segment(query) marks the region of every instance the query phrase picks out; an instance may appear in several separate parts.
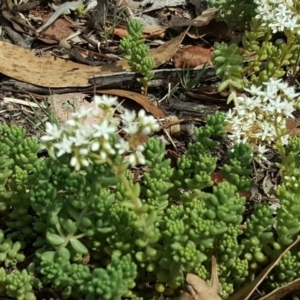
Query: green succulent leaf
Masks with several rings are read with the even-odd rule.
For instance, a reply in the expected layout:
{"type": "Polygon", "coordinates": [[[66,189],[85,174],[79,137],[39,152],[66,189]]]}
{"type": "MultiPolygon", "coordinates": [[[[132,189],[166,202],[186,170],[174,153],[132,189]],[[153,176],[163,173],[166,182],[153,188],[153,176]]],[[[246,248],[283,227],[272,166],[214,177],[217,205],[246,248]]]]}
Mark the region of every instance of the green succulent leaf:
{"type": "Polygon", "coordinates": [[[87,248],[82,242],[75,238],[71,238],[70,241],[70,243],[75,252],[81,254],[86,254],[90,251],[87,248]]]}
{"type": "Polygon", "coordinates": [[[47,242],[51,244],[51,245],[55,247],[58,246],[59,246],[65,242],[65,239],[60,236],[59,235],[47,232],[46,234],[46,238],[47,242]]]}

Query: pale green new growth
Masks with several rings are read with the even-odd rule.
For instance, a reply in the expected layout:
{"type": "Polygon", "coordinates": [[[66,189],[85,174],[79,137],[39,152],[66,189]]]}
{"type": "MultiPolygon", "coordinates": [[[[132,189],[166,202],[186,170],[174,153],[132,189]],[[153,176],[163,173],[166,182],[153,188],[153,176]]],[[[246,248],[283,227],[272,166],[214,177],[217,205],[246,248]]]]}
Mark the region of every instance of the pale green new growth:
{"type": "Polygon", "coordinates": [[[120,41],[120,47],[126,54],[124,58],[128,60],[131,71],[141,73],[143,77],[139,78],[138,77],[138,81],[142,83],[143,87],[142,90],[144,94],[147,94],[148,84],[149,86],[149,81],[153,78],[154,74],[152,70],[156,66],[152,58],[148,57],[149,49],[145,43],[145,40],[140,38],[142,33],[143,27],[139,21],[135,20],[131,20],[128,24],[127,29],[129,34],[120,41]]]}

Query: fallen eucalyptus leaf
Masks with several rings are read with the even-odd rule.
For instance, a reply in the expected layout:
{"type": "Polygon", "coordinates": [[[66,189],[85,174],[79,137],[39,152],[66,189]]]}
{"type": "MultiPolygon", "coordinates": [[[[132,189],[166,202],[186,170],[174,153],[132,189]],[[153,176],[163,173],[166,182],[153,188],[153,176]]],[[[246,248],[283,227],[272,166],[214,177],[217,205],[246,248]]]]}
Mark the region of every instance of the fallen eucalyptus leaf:
{"type": "Polygon", "coordinates": [[[180,300],[222,300],[218,293],[220,289],[220,286],[218,278],[217,269],[217,264],[215,256],[212,256],[212,260],[211,277],[209,285],[207,282],[195,275],[190,273],[186,275],[186,282],[190,296],[189,298],[187,293],[184,293],[180,298],[180,300]]]}

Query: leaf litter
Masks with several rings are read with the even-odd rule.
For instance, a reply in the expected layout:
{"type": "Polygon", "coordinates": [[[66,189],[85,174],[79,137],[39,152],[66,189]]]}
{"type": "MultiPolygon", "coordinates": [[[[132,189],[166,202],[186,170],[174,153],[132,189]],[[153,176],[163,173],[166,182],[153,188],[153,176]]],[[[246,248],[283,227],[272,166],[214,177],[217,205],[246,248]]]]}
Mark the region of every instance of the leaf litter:
{"type": "MultiPolygon", "coordinates": [[[[163,82],[147,95],[143,95],[137,90],[113,88],[107,89],[95,89],[88,79],[98,74],[112,75],[129,71],[128,62],[124,60],[118,46],[119,40],[127,34],[126,24],[129,19],[136,18],[145,22],[142,37],[146,39],[151,49],[149,55],[154,60],[156,68],[197,68],[211,65],[211,58],[213,54],[213,41],[231,40],[228,25],[215,19],[217,8],[203,9],[198,1],[191,1],[194,5],[193,9],[186,7],[186,2],[181,0],[171,1],[165,0],[143,5],[137,1],[129,0],[120,1],[110,8],[107,1],[92,1],[91,5],[97,6],[98,11],[91,8],[88,16],[78,16],[74,12],[82,1],[68,2],[55,6],[42,5],[42,1],[29,1],[15,6],[8,0],[2,6],[2,16],[10,26],[3,27],[8,37],[0,39],[0,71],[2,75],[0,102],[0,123],[17,124],[25,127],[30,135],[38,137],[40,135],[33,123],[40,123],[49,120],[45,111],[45,103],[48,102],[50,112],[62,123],[81,106],[90,107],[93,93],[114,95],[119,97],[121,104],[133,110],[144,108],[146,112],[167,123],[170,117],[175,113],[176,133],[171,144],[176,147],[167,149],[175,159],[181,157],[177,146],[181,144],[177,119],[181,123],[193,121],[197,123],[205,122],[205,118],[198,119],[199,111],[195,110],[195,116],[187,115],[184,111],[171,109],[168,105],[171,100],[186,105],[184,101],[194,101],[196,107],[206,114],[204,107],[217,106],[226,110],[226,95],[217,92],[213,79],[205,83],[205,78],[199,79],[198,86],[188,91],[179,89],[182,93],[180,97],[174,98],[171,91],[179,86],[171,82],[163,82]],[[78,48],[83,58],[92,60],[90,65],[71,60],[72,56],[67,52],[78,48]],[[36,92],[26,90],[24,83],[28,83],[31,88],[36,87],[36,92]],[[67,88],[80,89],[75,92],[67,92],[67,88]],[[95,61],[100,61],[102,66],[92,66],[95,61]],[[52,93],[57,88],[61,88],[59,93],[52,93]],[[29,108],[34,108],[34,112],[29,108]]],[[[206,282],[194,274],[187,274],[186,281],[189,290],[178,299],[183,300],[217,300],[221,299],[218,295],[219,288],[217,272],[217,262],[212,255],[212,269],[210,282],[206,282]]],[[[246,287],[229,298],[231,300],[249,299],[262,284],[264,279],[281,258],[284,253],[298,242],[299,237],[279,258],[266,267],[256,279],[246,287]]],[[[299,278],[259,299],[276,300],[294,290],[299,289],[299,278]]],[[[299,118],[287,120],[287,131],[294,136],[299,136],[299,118]]],[[[224,179],[217,173],[213,175],[216,182],[224,179]]],[[[161,133],[165,130],[162,124],[161,133]]]]}

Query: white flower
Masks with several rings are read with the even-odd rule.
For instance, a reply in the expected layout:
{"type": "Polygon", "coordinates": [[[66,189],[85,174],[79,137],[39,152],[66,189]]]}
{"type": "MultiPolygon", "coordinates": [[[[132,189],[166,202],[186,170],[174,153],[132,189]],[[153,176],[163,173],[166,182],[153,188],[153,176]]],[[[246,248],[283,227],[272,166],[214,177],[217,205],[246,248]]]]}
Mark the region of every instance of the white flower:
{"type": "Polygon", "coordinates": [[[41,140],[45,142],[56,140],[61,138],[61,136],[62,132],[64,131],[55,124],[49,123],[51,122],[46,122],[45,127],[46,127],[45,130],[48,135],[45,135],[41,137],[41,140]]]}
{"type": "Polygon", "coordinates": [[[233,141],[239,141],[245,138],[245,132],[240,128],[236,129],[235,129],[231,132],[233,133],[229,135],[229,138],[233,141]]]}
{"type": "MultiPolygon", "coordinates": [[[[283,82],[282,83],[282,79],[278,79],[276,80],[272,78],[270,78],[269,81],[264,83],[265,87],[264,93],[262,96],[263,108],[264,108],[266,104],[270,103],[270,101],[273,101],[274,103],[275,99],[278,103],[280,103],[280,99],[276,99],[278,98],[278,94],[282,89],[286,89],[287,87],[287,83],[283,82]]],[[[272,109],[270,110],[274,112],[274,109],[272,109]]],[[[277,103],[276,107],[279,107],[277,103]]]]}
{"type": "Polygon", "coordinates": [[[81,169],[80,168],[80,164],[76,156],[74,156],[71,158],[70,165],[72,166],[77,170],[81,169]]]}
{"type": "Polygon", "coordinates": [[[71,114],[72,117],[76,119],[79,119],[88,117],[93,115],[93,113],[94,109],[90,107],[90,108],[81,107],[77,112],[71,114]]]}
{"type": "Polygon", "coordinates": [[[140,164],[144,165],[146,162],[144,155],[140,152],[136,152],[137,163],[140,164]]]}
{"type": "Polygon", "coordinates": [[[65,122],[65,126],[69,127],[73,129],[73,128],[78,126],[78,122],[77,121],[73,119],[70,119],[65,122]]]}
{"type": "Polygon", "coordinates": [[[86,148],[80,148],[79,153],[79,154],[83,156],[87,156],[89,152],[90,151],[86,148]]]}
{"type": "Polygon", "coordinates": [[[125,125],[132,123],[136,118],[136,113],[134,111],[130,111],[127,109],[126,108],[124,112],[121,116],[121,118],[124,124],[127,124],[125,125]]]}
{"type": "Polygon", "coordinates": [[[93,127],[95,130],[93,137],[97,138],[98,137],[102,137],[107,140],[109,139],[110,134],[115,133],[117,128],[110,123],[109,123],[107,119],[104,119],[101,124],[94,124],[93,127]]]}
{"type": "Polygon", "coordinates": [[[267,26],[271,29],[274,34],[279,31],[283,31],[286,29],[294,32],[298,34],[300,28],[299,21],[299,17],[294,11],[291,5],[291,1],[289,0],[289,2],[280,0],[270,0],[266,1],[256,0],[254,1],[257,5],[256,12],[256,19],[260,19],[262,22],[262,26],[267,26]]]}
{"type": "Polygon", "coordinates": [[[239,138],[234,141],[237,143],[239,143],[244,144],[248,142],[248,137],[243,137],[245,138],[239,138]]]}
{"type": "Polygon", "coordinates": [[[136,151],[141,152],[143,152],[145,149],[146,148],[142,145],[138,145],[136,148],[136,151]]]}
{"type": "Polygon", "coordinates": [[[85,131],[79,129],[75,131],[75,136],[70,136],[69,139],[76,145],[74,146],[79,146],[84,145],[89,143],[89,137],[86,133],[85,135],[85,131]]]}
{"type": "Polygon", "coordinates": [[[149,127],[144,127],[141,132],[143,133],[141,134],[148,135],[152,132],[152,129],[149,127]]]}
{"type": "Polygon", "coordinates": [[[146,135],[154,131],[158,130],[159,126],[158,122],[156,120],[153,116],[147,116],[144,110],[140,110],[138,114],[138,118],[139,120],[140,126],[142,129],[142,133],[146,135]]]}
{"type": "Polygon", "coordinates": [[[233,119],[237,117],[236,114],[235,110],[233,109],[229,109],[227,112],[226,117],[226,121],[229,122],[233,119]]]}
{"type": "Polygon", "coordinates": [[[70,164],[76,171],[79,171],[82,166],[86,167],[89,166],[89,161],[84,157],[73,156],[71,159],[70,164]]]}
{"type": "Polygon", "coordinates": [[[256,149],[256,155],[258,159],[263,161],[268,159],[265,157],[265,153],[268,152],[269,149],[264,145],[259,144],[256,149]]]}
{"type": "Polygon", "coordinates": [[[262,103],[261,98],[257,96],[258,97],[248,97],[244,95],[243,100],[239,100],[239,107],[242,106],[244,107],[242,108],[248,111],[254,111],[257,107],[259,110],[262,106],[262,103]],[[241,102],[242,101],[244,102],[241,102]]]}
{"type": "Polygon", "coordinates": [[[102,107],[102,106],[110,108],[108,107],[110,107],[118,105],[117,97],[116,97],[105,95],[100,96],[96,95],[95,97],[94,95],[94,100],[97,105],[102,107]]]}
{"type": "Polygon", "coordinates": [[[132,135],[136,134],[139,130],[139,124],[137,122],[133,122],[133,123],[128,124],[126,128],[123,129],[127,134],[132,135]]]}
{"type": "Polygon", "coordinates": [[[92,138],[95,131],[95,130],[91,124],[90,125],[87,121],[87,123],[81,124],[80,125],[78,129],[81,133],[81,135],[85,136],[87,140],[92,138]]]}
{"type": "Polygon", "coordinates": [[[286,97],[290,99],[291,100],[295,100],[300,94],[300,93],[296,93],[294,87],[287,87],[283,89],[282,90],[282,91],[286,97]]]}
{"type": "Polygon", "coordinates": [[[104,141],[102,145],[101,145],[103,149],[104,150],[108,153],[112,155],[114,155],[116,152],[114,148],[113,148],[109,142],[105,141],[104,141]]]}
{"type": "MultiPolygon", "coordinates": [[[[290,88],[287,82],[284,82],[280,79],[279,79],[276,81],[277,83],[278,90],[280,90],[285,93],[286,90],[290,88]]],[[[274,79],[272,78],[269,80],[271,81],[274,79]]]]}
{"type": "Polygon", "coordinates": [[[273,137],[277,135],[276,134],[274,126],[266,122],[264,122],[260,124],[260,127],[261,131],[255,134],[255,137],[261,140],[262,141],[266,140],[271,138],[273,141],[273,137]]]}
{"type": "Polygon", "coordinates": [[[116,145],[115,146],[117,150],[118,148],[118,154],[121,155],[130,151],[130,146],[128,142],[124,139],[120,139],[116,145]]]}
{"type": "Polygon", "coordinates": [[[140,152],[137,151],[137,152],[130,154],[127,158],[128,161],[132,167],[136,166],[138,164],[143,164],[144,166],[145,162],[145,158],[144,155],[140,152]]]}
{"type": "Polygon", "coordinates": [[[56,154],[57,157],[59,157],[66,153],[70,153],[72,152],[72,148],[73,142],[65,135],[64,134],[62,141],[55,143],[54,146],[56,148],[59,150],[56,154]]]}
{"type": "Polygon", "coordinates": [[[276,98],[270,99],[267,101],[269,102],[267,106],[266,107],[269,112],[273,114],[274,113],[282,113],[283,101],[280,95],[279,94],[276,98]]]}
{"type": "Polygon", "coordinates": [[[246,141],[252,145],[260,144],[257,149],[256,154],[260,160],[268,160],[263,154],[267,151],[266,145],[271,146],[277,139],[283,144],[288,143],[288,135],[286,135],[286,126],[285,121],[287,117],[292,118],[297,101],[298,93],[296,93],[294,87],[290,87],[287,83],[282,81],[282,79],[274,79],[272,78],[260,88],[252,87],[245,90],[249,93],[252,92],[256,94],[255,96],[240,95],[237,99],[237,106],[229,111],[226,119],[231,126],[231,133],[228,137],[234,142],[241,142],[246,141]]]}
{"type": "Polygon", "coordinates": [[[108,141],[102,140],[101,142],[98,140],[94,141],[93,141],[91,145],[91,150],[95,152],[101,149],[100,152],[103,153],[99,155],[104,159],[103,157],[105,156],[106,159],[108,153],[112,155],[116,153],[115,149],[114,149],[108,141]],[[106,154],[103,154],[104,153],[106,154]]]}
{"type": "MultiPolygon", "coordinates": [[[[237,139],[233,141],[238,144],[243,144],[247,143],[247,138],[243,138],[245,139],[237,139]]],[[[230,151],[233,153],[235,152],[235,149],[233,148],[232,147],[230,151]]]]}
{"type": "Polygon", "coordinates": [[[294,118],[294,115],[292,114],[295,110],[295,104],[294,102],[290,102],[284,101],[283,104],[284,108],[283,109],[283,114],[284,114],[286,118],[294,118]]]}
{"type": "Polygon", "coordinates": [[[108,156],[106,151],[101,150],[99,154],[102,160],[105,160],[107,157],[108,156]]]}
{"type": "Polygon", "coordinates": [[[100,144],[98,140],[94,141],[93,141],[91,145],[91,150],[94,151],[98,151],[100,147],[100,144]]]}
{"type": "Polygon", "coordinates": [[[146,115],[146,114],[145,110],[141,109],[138,113],[138,117],[139,119],[143,119],[146,115]]]}
{"type": "Polygon", "coordinates": [[[245,88],[245,91],[249,93],[254,96],[260,96],[264,94],[263,90],[262,92],[262,88],[261,86],[257,87],[257,86],[253,84],[249,87],[251,88],[245,88]]]}
{"type": "Polygon", "coordinates": [[[64,131],[69,134],[73,134],[76,129],[79,125],[78,121],[73,119],[70,119],[66,121],[64,127],[64,131]]]}
{"type": "Polygon", "coordinates": [[[284,135],[280,137],[280,141],[282,144],[283,145],[287,145],[290,137],[289,135],[284,135]]]}
{"type": "Polygon", "coordinates": [[[88,166],[88,161],[86,160],[82,161],[80,158],[80,157],[73,156],[71,159],[70,164],[76,171],[79,171],[82,165],[88,166]]]}

